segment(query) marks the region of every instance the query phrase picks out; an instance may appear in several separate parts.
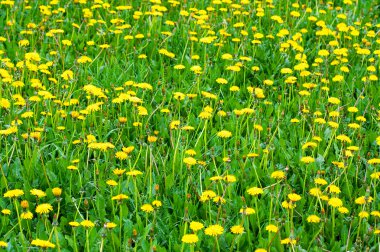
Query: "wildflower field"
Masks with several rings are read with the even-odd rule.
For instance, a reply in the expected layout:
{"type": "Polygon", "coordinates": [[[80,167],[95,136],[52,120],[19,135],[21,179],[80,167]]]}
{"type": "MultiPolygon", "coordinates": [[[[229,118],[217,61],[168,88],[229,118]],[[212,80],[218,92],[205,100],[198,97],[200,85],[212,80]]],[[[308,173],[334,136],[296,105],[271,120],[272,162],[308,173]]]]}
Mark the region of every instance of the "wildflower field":
{"type": "Polygon", "coordinates": [[[260,0],[60,0],[43,1],[21,0],[0,0],[0,251],[249,251],[380,251],[380,197],[378,188],[380,177],[380,67],[380,1],[355,0],[320,1],[260,0]]]}

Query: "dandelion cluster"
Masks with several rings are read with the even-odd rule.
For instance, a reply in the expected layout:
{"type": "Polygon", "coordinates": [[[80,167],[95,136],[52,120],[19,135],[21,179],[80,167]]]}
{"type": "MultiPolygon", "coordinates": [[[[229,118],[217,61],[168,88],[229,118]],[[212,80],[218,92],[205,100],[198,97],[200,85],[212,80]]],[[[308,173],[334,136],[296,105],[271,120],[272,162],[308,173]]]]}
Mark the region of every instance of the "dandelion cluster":
{"type": "Polygon", "coordinates": [[[375,251],[380,243],[379,205],[380,153],[380,96],[379,75],[380,37],[379,4],[375,1],[198,0],[158,0],[136,1],[80,0],[23,1],[3,0],[0,4],[0,216],[0,249],[35,249],[57,251],[201,251],[339,251],[375,251]]]}

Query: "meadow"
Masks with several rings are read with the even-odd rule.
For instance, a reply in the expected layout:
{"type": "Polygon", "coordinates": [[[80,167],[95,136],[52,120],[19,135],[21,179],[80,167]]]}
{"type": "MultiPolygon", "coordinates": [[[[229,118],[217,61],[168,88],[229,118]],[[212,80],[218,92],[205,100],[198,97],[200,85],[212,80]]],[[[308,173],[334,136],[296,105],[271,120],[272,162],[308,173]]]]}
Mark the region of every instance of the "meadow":
{"type": "Polygon", "coordinates": [[[378,187],[380,176],[380,85],[379,81],[380,61],[380,2],[355,0],[320,1],[260,0],[119,0],[54,0],[48,1],[0,0],[0,251],[219,251],[380,251],[380,205],[378,187]]]}

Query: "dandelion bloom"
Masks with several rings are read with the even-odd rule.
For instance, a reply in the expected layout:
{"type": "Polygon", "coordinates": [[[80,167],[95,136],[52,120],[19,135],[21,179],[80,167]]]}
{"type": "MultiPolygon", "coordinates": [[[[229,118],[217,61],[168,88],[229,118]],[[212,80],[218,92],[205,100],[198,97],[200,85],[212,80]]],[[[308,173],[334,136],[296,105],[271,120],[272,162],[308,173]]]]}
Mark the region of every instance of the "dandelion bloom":
{"type": "Polygon", "coordinates": [[[319,197],[322,195],[322,192],[320,188],[316,187],[317,188],[311,188],[309,191],[309,192],[312,196],[319,197]]]}
{"type": "Polygon", "coordinates": [[[369,163],[367,164],[374,165],[380,164],[380,158],[371,158],[373,159],[369,159],[367,162],[369,163]]]}
{"type": "Polygon", "coordinates": [[[20,203],[21,207],[25,209],[29,207],[29,204],[27,200],[22,200],[20,203]]]}
{"type": "Polygon", "coordinates": [[[341,207],[343,204],[342,200],[338,198],[334,197],[332,198],[330,198],[328,202],[329,205],[335,208],[337,207],[341,207]]]}
{"type": "Polygon", "coordinates": [[[95,226],[95,225],[92,221],[88,220],[84,220],[79,224],[82,226],[86,228],[91,228],[95,226]]]}
{"type": "Polygon", "coordinates": [[[104,227],[108,229],[112,229],[116,227],[117,225],[115,223],[111,222],[108,222],[104,224],[104,227]]]}
{"type": "Polygon", "coordinates": [[[223,130],[217,133],[217,135],[218,137],[223,138],[228,138],[232,136],[232,133],[231,132],[226,130],[223,130]]]}
{"type": "Polygon", "coordinates": [[[19,197],[23,195],[24,195],[24,194],[23,190],[17,189],[13,189],[15,190],[8,190],[8,191],[4,193],[3,197],[6,198],[14,198],[19,197]]]}
{"type": "Polygon", "coordinates": [[[281,171],[274,171],[273,173],[272,171],[271,178],[278,179],[284,179],[286,177],[285,172],[281,171]]]}
{"type": "Polygon", "coordinates": [[[188,165],[191,166],[196,164],[197,162],[195,161],[197,160],[191,157],[187,157],[183,159],[183,162],[188,165]]]}
{"type": "Polygon", "coordinates": [[[163,206],[162,205],[162,202],[158,200],[154,200],[152,203],[153,206],[158,208],[159,207],[163,206]]]}
{"type": "Polygon", "coordinates": [[[375,172],[370,175],[371,179],[379,179],[380,177],[380,172],[375,172]]]}
{"type": "Polygon", "coordinates": [[[186,234],[182,237],[182,241],[183,243],[192,244],[199,242],[197,241],[199,240],[197,235],[195,234],[186,234]]]}
{"type": "Polygon", "coordinates": [[[107,179],[106,184],[112,186],[116,186],[119,184],[114,180],[108,180],[107,179]]]}
{"type": "Polygon", "coordinates": [[[272,224],[268,224],[270,225],[267,225],[265,229],[269,232],[277,233],[278,231],[278,227],[272,224]]]}
{"type": "Polygon", "coordinates": [[[126,195],[124,194],[120,194],[115,196],[114,197],[113,195],[112,200],[117,200],[119,201],[130,198],[126,195]]]}
{"type": "Polygon", "coordinates": [[[307,217],[307,221],[310,223],[318,223],[320,222],[320,218],[316,215],[311,215],[307,217]]]}
{"type": "Polygon", "coordinates": [[[80,223],[75,221],[71,221],[70,223],[69,221],[69,225],[73,227],[77,227],[80,226],[80,223]]]}
{"type": "Polygon", "coordinates": [[[355,203],[361,205],[372,202],[373,200],[374,199],[370,196],[362,196],[360,197],[359,197],[355,199],[355,203]]]}
{"type": "Polygon", "coordinates": [[[190,150],[186,150],[185,153],[186,154],[192,156],[196,155],[196,151],[192,149],[188,149],[190,150]]]}
{"type": "Polygon", "coordinates": [[[3,98],[0,98],[0,107],[5,109],[9,109],[11,104],[10,103],[7,99],[3,98]]]}
{"type": "Polygon", "coordinates": [[[296,204],[291,201],[287,202],[288,201],[283,201],[281,204],[283,208],[288,209],[294,209],[296,206],[296,204]]]}
{"type": "Polygon", "coordinates": [[[214,191],[210,190],[206,190],[204,191],[203,191],[200,197],[200,201],[203,202],[204,202],[213,198],[216,197],[216,193],[214,191]]]}
{"type": "Polygon", "coordinates": [[[368,218],[369,214],[367,211],[362,211],[357,215],[361,218],[368,218]]]}
{"type": "Polygon", "coordinates": [[[236,177],[233,175],[227,175],[223,177],[223,180],[228,183],[232,183],[237,181],[236,177]]]}
{"type": "Polygon", "coordinates": [[[49,241],[45,240],[35,239],[36,240],[32,240],[31,245],[33,245],[44,249],[51,248],[55,248],[55,244],[54,244],[49,241]]]}
{"type": "Polygon", "coordinates": [[[254,251],[255,252],[267,252],[267,250],[262,248],[259,248],[254,251]]]}
{"type": "Polygon", "coordinates": [[[330,97],[328,100],[329,103],[337,105],[340,104],[341,101],[337,98],[335,97],[330,97]]]}
{"type": "Polygon", "coordinates": [[[46,193],[41,190],[37,189],[31,189],[30,192],[31,194],[39,198],[45,197],[46,195],[46,193]]]}
{"type": "Polygon", "coordinates": [[[297,194],[293,193],[292,194],[288,194],[288,198],[293,202],[295,202],[301,200],[301,196],[297,194]]]}
{"type": "Polygon", "coordinates": [[[259,195],[264,193],[262,192],[264,192],[262,188],[254,187],[250,188],[247,190],[247,192],[248,194],[254,196],[259,195]]]}
{"type": "Polygon", "coordinates": [[[313,157],[309,156],[306,156],[301,158],[301,162],[304,163],[309,164],[315,162],[315,159],[313,157]]]}
{"type": "Polygon", "coordinates": [[[133,151],[135,147],[134,146],[130,146],[128,147],[124,147],[123,146],[122,151],[128,154],[132,152],[133,151]]]}
{"type": "Polygon", "coordinates": [[[281,239],[281,244],[290,244],[295,245],[297,241],[293,238],[286,238],[282,240],[281,239]]]}
{"type": "Polygon", "coordinates": [[[194,232],[196,232],[204,228],[204,225],[201,223],[196,221],[192,221],[190,224],[190,229],[194,232]]]}
{"type": "Polygon", "coordinates": [[[145,204],[141,206],[141,210],[147,213],[150,213],[154,211],[154,209],[152,205],[150,204],[145,204]]]}
{"type": "Polygon", "coordinates": [[[329,185],[327,188],[330,193],[334,193],[339,194],[341,191],[339,187],[335,185],[331,184],[333,185],[329,185]]]}
{"type": "Polygon", "coordinates": [[[31,220],[33,218],[33,214],[29,211],[21,213],[21,219],[31,220]]]}
{"type": "Polygon", "coordinates": [[[352,142],[350,138],[347,136],[343,134],[339,135],[336,137],[336,139],[342,141],[340,142],[344,142],[351,143],[352,142]]]}
{"type": "Polygon", "coordinates": [[[71,171],[75,170],[78,170],[77,166],[71,165],[66,168],[69,170],[73,170],[71,171]]]}
{"type": "Polygon", "coordinates": [[[223,197],[219,196],[217,196],[213,198],[213,202],[223,204],[227,203],[226,202],[226,201],[223,197]]]}
{"type": "Polygon", "coordinates": [[[62,189],[57,187],[56,187],[52,189],[52,192],[55,197],[60,197],[62,193],[62,189]]]}
{"type": "Polygon", "coordinates": [[[113,173],[114,174],[118,176],[119,176],[123,175],[126,171],[126,169],[119,169],[117,168],[112,171],[113,173]]]}
{"type": "Polygon", "coordinates": [[[296,118],[294,118],[289,121],[292,123],[296,123],[300,122],[300,120],[296,118]]]}
{"type": "Polygon", "coordinates": [[[51,204],[47,203],[42,203],[44,204],[41,204],[37,206],[35,211],[37,212],[35,213],[42,214],[48,214],[51,210],[52,212],[53,208],[51,204]]]}
{"type": "Polygon", "coordinates": [[[339,207],[338,210],[340,213],[345,214],[349,213],[349,210],[345,207],[339,207]]]}
{"type": "Polygon", "coordinates": [[[128,158],[128,154],[122,151],[118,151],[120,152],[116,152],[115,157],[120,160],[124,160],[128,158]]]}
{"type": "Polygon", "coordinates": [[[126,173],[128,176],[132,176],[135,177],[139,175],[140,175],[144,174],[140,171],[138,170],[133,170],[131,171],[130,171],[126,173]]]}
{"type": "Polygon", "coordinates": [[[236,226],[232,226],[230,229],[230,231],[234,234],[242,234],[244,231],[244,227],[240,225],[234,225],[236,226]]]}
{"type": "Polygon", "coordinates": [[[209,236],[216,236],[220,235],[224,232],[224,228],[221,226],[217,224],[216,225],[212,225],[206,228],[205,230],[205,234],[209,236]]]}
{"type": "Polygon", "coordinates": [[[320,178],[315,178],[314,181],[315,184],[320,185],[326,185],[327,183],[328,182],[324,179],[320,178]]]}
{"type": "Polygon", "coordinates": [[[6,242],[2,241],[0,241],[0,248],[4,248],[8,247],[8,244],[6,242]]]}
{"type": "Polygon", "coordinates": [[[241,208],[239,211],[239,213],[246,215],[250,215],[256,213],[255,209],[248,207],[244,208],[241,208]]]}
{"type": "Polygon", "coordinates": [[[380,217],[380,211],[373,211],[372,210],[371,215],[376,217],[380,217]]]}
{"type": "Polygon", "coordinates": [[[2,212],[2,214],[6,215],[10,215],[11,214],[11,210],[7,209],[4,209],[0,212],[2,212]]]}

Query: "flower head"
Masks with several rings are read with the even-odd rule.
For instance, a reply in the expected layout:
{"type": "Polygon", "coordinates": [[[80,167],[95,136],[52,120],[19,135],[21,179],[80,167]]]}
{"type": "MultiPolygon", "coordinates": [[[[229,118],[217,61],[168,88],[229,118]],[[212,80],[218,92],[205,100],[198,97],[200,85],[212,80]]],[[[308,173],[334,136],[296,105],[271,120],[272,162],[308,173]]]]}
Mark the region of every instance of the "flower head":
{"type": "Polygon", "coordinates": [[[56,245],[52,243],[49,241],[45,240],[35,239],[36,240],[32,240],[31,245],[45,249],[50,248],[55,248],[56,245]]]}
{"type": "Polygon", "coordinates": [[[318,223],[320,222],[320,218],[316,215],[311,215],[307,217],[307,221],[310,223],[318,223]]]}
{"type": "Polygon", "coordinates": [[[183,243],[192,244],[199,242],[197,241],[199,240],[197,235],[195,234],[186,234],[182,237],[182,241],[183,243]]]}
{"type": "Polygon", "coordinates": [[[209,236],[216,236],[220,235],[224,232],[224,228],[221,226],[217,224],[216,225],[212,225],[206,228],[205,230],[205,234],[209,236]]]}
{"type": "Polygon", "coordinates": [[[270,225],[267,225],[265,229],[269,232],[277,233],[278,231],[278,227],[272,224],[268,224],[270,225]]]}
{"type": "Polygon", "coordinates": [[[154,211],[154,209],[152,205],[150,204],[145,204],[141,206],[141,210],[147,213],[150,213],[154,211]]]}
{"type": "Polygon", "coordinates": [[[190,224],[190,229],[194,232],[196,232],[204,228],[204,225],[201,223],[196,221],[192,221],[190,224]]]}
{"type": "Polygon", "coordinates": [[[230,231],[234,234],[242,234],[244,231],[244,227],[240,225],[234,225],[236,226],[232,226],[230,229],[230,231]]]}
{"type": "Polygon", "coordinates": [[[0,239],[0,248],[4,248],[8,247],[8,245],[5,241],[1,241],[0,239]]]}
{"type": "Polygon", "coordinates": [[[37,206],[35,211],[37,212],[35,213],[42,214],[48,214],[51,210],[52,212],[53,208],[51,204],[47,203],[42,203],[44,204],[41,204],[37,206]]]}
{"type": "Polygon", "coordinates": [[[3,196],[5,197],[3,198],[14,198],[19,197],[23,195],[24,195],[24,194],[23,190],[17,189],[12,189],[14,190],[9,190],[6,192],[5,192],[3,196]]]}
{"type": "Polygon", "coordinates": [[[86,228],[91,228],[95,226],[95,225],[92,221],[88,220],[84,220],[79,224],[82,226],[86,228]]]}

